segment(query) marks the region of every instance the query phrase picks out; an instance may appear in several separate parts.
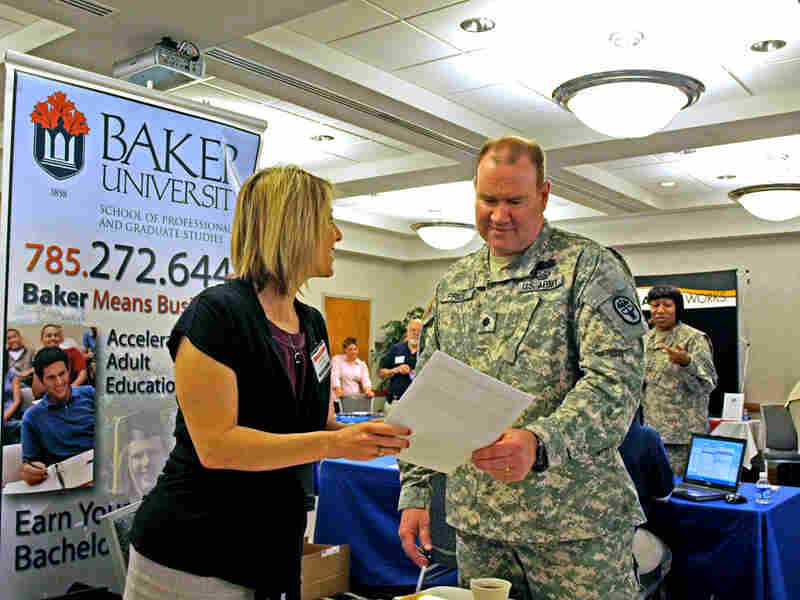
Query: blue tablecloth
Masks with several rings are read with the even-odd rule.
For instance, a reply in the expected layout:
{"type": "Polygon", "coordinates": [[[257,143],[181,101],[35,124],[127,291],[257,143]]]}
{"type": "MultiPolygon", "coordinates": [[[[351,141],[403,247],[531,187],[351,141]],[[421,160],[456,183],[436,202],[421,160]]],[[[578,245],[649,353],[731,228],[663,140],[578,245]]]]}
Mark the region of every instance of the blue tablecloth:
{"type": "Polygon", "coordinates": [[[755,486],[745,482],[739,490],[748,500],[747,504],[731,505],[723,501],[697,502],[673,498],[667,503],[655,503],[650,521],[650,528],[666,542],[673,552],[672,569],[669,578],[672,597],[690,600],[716,598],[722,600],[788,600],[800,598],[800,488],[784,487],[774,494],[772,504],[762,505],[754,503],[755,486]]]}
{"type": "MultiPolygon", "coordinates": [[[[731,505],[721,501],[699,503],[673,498],[667,503],[656,503],[649,526],[672,548],[673,560],[670,580],[673,598],[707,600],[713,595],[718,600],[789,600],[800,598],[800,488],[782,487],[774,496],[771,505],[759,505],[754,502],[755,491],[754,484],[740,485],[740,491],[748,500],[747,504],[731,505]]],[[[400,516],[396,509],[399,493],[399,474],[394,457],[382,457],[366,463],[343,460],[324,460],[320,469],[320,494],[316,519],[315,542],[329,544],[348,543],[351,547],[351,578],[354,584],[369,586],[415,585],[419,571],[402,551],[397,534],[400,516]]]]}
{"type": "Polygon", "coordinates": [[[361,415],[341,414],[337,414],[335,419],[339,422],[347,424],[351,424],[364,422],[378,417],[371,415],[361,415]]]}
{"type": "MultiPolygon", "coordinates": [[[[401,515],[397,510],[400,489],[399,474],[395,457],[386,456],[367,462],[359,462],[342,459],[321,461],[319,473],[319,498],[317,507],[314,542],[324,544],[349,544],[351,560],[351,583],[362,586],[407,586],[416,584],[420,571],[403,552],[397,532],[401,515]]],[[[455,575],[436,581],[436,585],[455,585],[455,575]]]]}

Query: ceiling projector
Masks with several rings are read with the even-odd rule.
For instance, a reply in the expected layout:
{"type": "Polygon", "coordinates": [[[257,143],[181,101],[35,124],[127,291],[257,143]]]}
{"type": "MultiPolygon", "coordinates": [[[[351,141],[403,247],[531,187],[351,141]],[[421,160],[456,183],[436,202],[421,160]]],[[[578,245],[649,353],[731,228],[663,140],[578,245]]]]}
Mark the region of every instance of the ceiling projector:
{"type": "Polygon", "coordinates": [[[168,37],[163,37],[158,44],[131,57],[113,62],[113,76],[133,83],[163,91],[168,90],[205,76],[205,62],[196,46],[190,42],[182,42],[178,44],[168,37]]]}

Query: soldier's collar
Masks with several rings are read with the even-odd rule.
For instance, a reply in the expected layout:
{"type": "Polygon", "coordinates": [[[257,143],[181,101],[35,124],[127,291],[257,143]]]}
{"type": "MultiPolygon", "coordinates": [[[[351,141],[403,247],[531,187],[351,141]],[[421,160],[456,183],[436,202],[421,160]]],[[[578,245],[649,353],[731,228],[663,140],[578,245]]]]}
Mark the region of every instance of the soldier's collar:
{"type": "MultiPolygon", "coordinates": [[[[501,271],[496,281],[504,281],[528,278],[536,271],[540,258],[549,245],[552,234],[552,228],[545,219],[542,229],[534,242],[522,253],[515,258],[510,265],[501,271]]],[[[485,287],[492,279],[490,265],[490,247],[486,244],[481,255],[481,267],[476,277],[476,284],[480,287],[485,287]]]]}

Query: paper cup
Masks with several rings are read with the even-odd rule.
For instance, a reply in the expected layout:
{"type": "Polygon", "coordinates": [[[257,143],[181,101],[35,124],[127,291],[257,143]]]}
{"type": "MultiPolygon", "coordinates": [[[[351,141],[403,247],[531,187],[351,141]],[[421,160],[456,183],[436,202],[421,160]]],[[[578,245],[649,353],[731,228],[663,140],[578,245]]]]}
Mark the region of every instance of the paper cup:
{"type": "Polygon", "coordinates": [[[471,580],[470,585],[473,596],[473,600],[507,600],[512,583],[504,579],[494,578],[476,578],[471,580]]]}

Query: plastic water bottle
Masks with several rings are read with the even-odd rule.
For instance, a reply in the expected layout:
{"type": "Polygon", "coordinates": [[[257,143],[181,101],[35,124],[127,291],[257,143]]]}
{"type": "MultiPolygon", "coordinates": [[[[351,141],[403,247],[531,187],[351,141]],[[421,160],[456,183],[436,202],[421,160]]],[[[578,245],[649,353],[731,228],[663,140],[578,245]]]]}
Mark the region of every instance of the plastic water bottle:
{"type": "Polygon", "coordinates": [[[766,471],[762,471],[756,485],[756,493],[755,502],[761,504],[769,504],[771,501],[772,489],[768,480],[766,471]]]}

